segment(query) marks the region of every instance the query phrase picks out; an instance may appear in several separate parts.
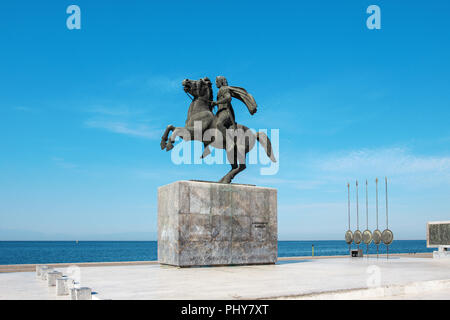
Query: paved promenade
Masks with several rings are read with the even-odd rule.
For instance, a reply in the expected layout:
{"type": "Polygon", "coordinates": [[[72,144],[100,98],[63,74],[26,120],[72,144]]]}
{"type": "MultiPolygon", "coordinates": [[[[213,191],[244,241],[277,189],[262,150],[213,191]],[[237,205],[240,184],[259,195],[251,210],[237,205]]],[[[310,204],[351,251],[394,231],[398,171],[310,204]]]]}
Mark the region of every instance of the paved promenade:
{"type": "MultiPolygon", "coordinates": [[[[433,298],[450,299],[450,261],[417,257],[408,257],[404,255],[377,259],[373,257],[363,258],[336,257],[315,259],[299,258],[284,259],[275,265],[216,267],[188,268],[177,268],[151,263],[143,264],[135,263],[129,264],[85,266],[79,269],[80,282],[82,286],[92,287],[95,299],[362,299],[422,299],[433,298]]],[[[2,272],[0,276],[0,299],[56,299],[55,289],[47,287],[46,283],[37,279],[34,272],[2,272]]],[[[59,271],[65,272],[66,267],[59,267],[59,271]]],[[[68,299],[68,297],[60,297],[57,299],[68,299]]]]}

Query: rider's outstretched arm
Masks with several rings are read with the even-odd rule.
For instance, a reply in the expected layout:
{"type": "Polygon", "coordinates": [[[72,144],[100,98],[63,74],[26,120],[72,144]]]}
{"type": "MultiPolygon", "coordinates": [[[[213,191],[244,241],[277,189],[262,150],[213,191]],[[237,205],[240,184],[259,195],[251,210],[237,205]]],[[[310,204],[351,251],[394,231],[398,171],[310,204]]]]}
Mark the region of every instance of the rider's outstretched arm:
{"type": "Polygon", "coordinates": [[[221,100],[217,100],[216,102],[213,102],[213,105],[224,104],[231,102],[232,98],[232,97],[229,91],[227,89],[223,95],[221,100]]]}

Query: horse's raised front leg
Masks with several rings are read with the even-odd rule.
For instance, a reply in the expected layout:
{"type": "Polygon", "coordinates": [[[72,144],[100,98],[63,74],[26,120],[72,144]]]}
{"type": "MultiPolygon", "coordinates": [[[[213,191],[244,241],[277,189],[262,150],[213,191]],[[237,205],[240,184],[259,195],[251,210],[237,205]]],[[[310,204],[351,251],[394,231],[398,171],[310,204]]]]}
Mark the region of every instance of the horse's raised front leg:
{"type": "Polygon", "coordinates": [[[164,133],[161,139],[161,141],[160,145],[162,150],[166,148],[167,144],[168,136],[170,132],[171,131],[175,130],[175,127],[172,125],[168,125],[166,128],[164,133]]]}
{"type": "Polygon", "coordinates": [[[187,141],[191,140],[192,138],[193,133],[187,128],[183,127],[175,127],[166,145],[166,151],[171,151],[169,150],[173,149],[175,140],[178,136],[184,140],[187,141]]]}

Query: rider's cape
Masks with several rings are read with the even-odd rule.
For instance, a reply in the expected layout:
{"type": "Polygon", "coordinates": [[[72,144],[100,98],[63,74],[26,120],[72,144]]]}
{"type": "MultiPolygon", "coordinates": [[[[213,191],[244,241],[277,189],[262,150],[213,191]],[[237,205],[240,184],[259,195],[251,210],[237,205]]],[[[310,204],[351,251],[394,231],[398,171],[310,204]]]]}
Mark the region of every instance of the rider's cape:
{"type": "Polygon", "coordinates": [[[234,86],[228,86],[230,91],[231,96],[238,99],[244,103],[247,107],[249,111],[252,115],[257,111],[257,105],[255,100],[254,97],[243,88],[234,86]]]}

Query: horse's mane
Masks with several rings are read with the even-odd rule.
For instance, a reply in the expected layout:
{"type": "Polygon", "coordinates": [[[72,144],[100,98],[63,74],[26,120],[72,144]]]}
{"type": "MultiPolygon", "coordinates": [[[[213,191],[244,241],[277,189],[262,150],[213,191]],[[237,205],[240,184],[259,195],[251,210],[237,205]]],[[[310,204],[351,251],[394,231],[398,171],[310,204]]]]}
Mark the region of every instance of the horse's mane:
{"type": "Polygon", "coordinates": [[[213,94],[212,83],[208,77],[206,77],[202,80],[207,84],[208,92],[208,99],[209,101],[213,100],[213,94]]]}

